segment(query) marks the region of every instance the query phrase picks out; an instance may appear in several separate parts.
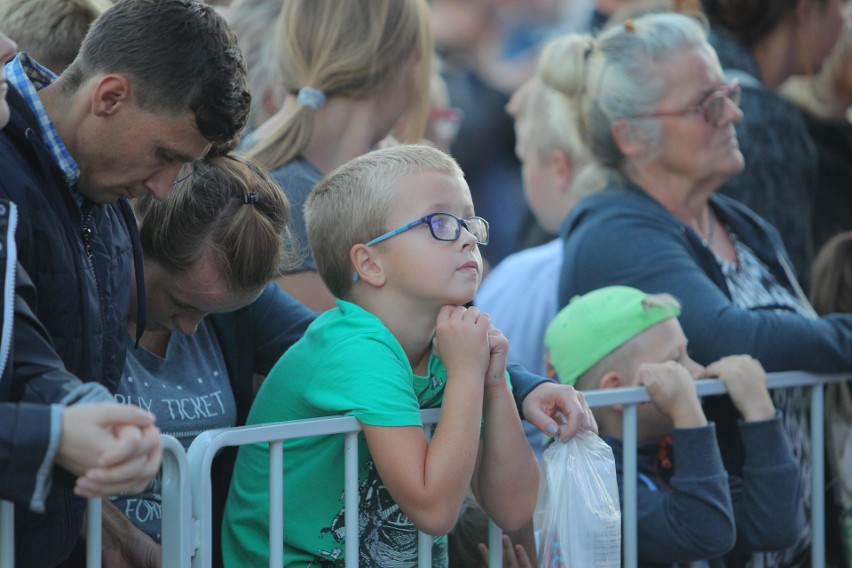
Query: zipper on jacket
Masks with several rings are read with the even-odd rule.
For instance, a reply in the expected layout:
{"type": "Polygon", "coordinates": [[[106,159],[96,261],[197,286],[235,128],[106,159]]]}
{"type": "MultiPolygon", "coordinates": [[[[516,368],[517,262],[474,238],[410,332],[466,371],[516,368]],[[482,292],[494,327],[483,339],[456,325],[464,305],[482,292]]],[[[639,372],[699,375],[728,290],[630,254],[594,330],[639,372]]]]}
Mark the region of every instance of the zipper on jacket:
{"type": "Polygon", "coordinates": [[[11,349],[12,342],[15,302],[17,248],[16,250],[15,232],[18,219],[17,209],[14,202],[10,201],[6,204],[0,205],[5,210],[1,213],[7,217],[7,223],[5,241],[1,244],[5,247],[6,259],[5,276],[6,280],[3,284],[3,300],[4,308],[2,326],[2,337],[0,337],[0,378],[5,370],[11,349]]]}
{"type": "Polygon", "coordinates": [[[91,208],[81,212],[81,236],[85,252],[93,272],[94,273],[92,246],[93,231],[91,227],[91,223],[93,214],[91,208]]]}
{"type": "Polygon", "coordinates": [[[96,271],[94,263],[93,252],[92,246],[93,242],[94,231],[91,227],[93,219],[93,206],[90,204],[84,204],[81,208],[81,237],[84,247],[84,249],[92,275],[95,286],[96,295],[99,301],[102,302],[100,290],[96,271]]]}

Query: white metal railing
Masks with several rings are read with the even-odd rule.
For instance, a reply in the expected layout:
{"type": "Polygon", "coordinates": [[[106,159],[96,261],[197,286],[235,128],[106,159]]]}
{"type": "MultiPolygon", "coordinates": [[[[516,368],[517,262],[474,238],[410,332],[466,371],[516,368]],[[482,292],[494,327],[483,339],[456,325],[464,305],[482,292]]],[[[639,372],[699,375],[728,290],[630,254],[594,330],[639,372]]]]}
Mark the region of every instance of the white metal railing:
{"type": "MultiPolygon", "coordinates": [[[[215,430],[203,433],[190,446],[188,454],[193,484],[193,499],[195,519],[198,523],[199,547],[192,561],[193,568],[209,567],[212,559],[212,536],[211,516],[212,490],[211,467],[216,454],[225,447],[259,443],[269,443],[269,493],[270,497],[269,542],[269,566],[282,566],[283,544],[283,477],[272,473],[282,471],[283,459],[283,441],[300,437],[327,435],[344,435],[345,468],[344,487],[345,561],[347,568],[356,568],[358,564],[358,463],[358,434],[361,430],[360,423],[353,417],[330,417],[315,419],[215,430]]],[[[432,537],[420,531],[418,539],[418,567],[431,567],[432,537]]],[[[500,566],[502,555],[501,532],[493,529],[489,532],[489,547],[492,566],[500,566]]],[[[440,416],[440,408],[420,412],[428,435],[440,416]]]]}
{"type": "MultiPolygon", "coordinates": [[[[185,529],[191,526],[191,511],[188,461],[182,445],[172,436],[162,435],[161,440],[163,444],[163,467],[162,471],[163,487],[162,493],[163,497],[163,566],[172,566],[171,561],[165,560],[173,557],[180,546],[187,549],[186,554],[191,554],[192,539],[185,529]],[[181,528],[175,525],[182,516],[185,520],[180,520],[181,528]],[[167,539],[167,530],[174,533],[169,535],[167,539]]],[[[101,531],[102,523],[100,499],[89,499],[87,506],[87,542],[86,567],[101,568],[101,531]]],[[[0,501],[0,568],[15,568],[14,542],[14,505],[8,501],[0,501]]]]}
{"type": "MultiPolygon", "coordinates": [[[[194,553],[196,544],[192,507],[191,473],[186,453],[181,443],[172,436],[162,435],[164,445],[161,496],[162,523],[161,532],[161,545],[162,567],[167,568],[189,566],[189,560],[194,553]]],[[[96,568],[101,566],[97,563],[96,568]]]]}
{"type": "MultiPolygon", "coordinates": [[[[281,472],[283,462],[282,441],[299,437],[336,434],[345,436],[345,542],[347,567],[357,566],[358,522],[357,462],[359,422],[353,417],[331,417],[318,419],[207,431],[200,435],[185,453],[177,439],[163,435],[164,451],[162,486],[162,555],[164,568],[208,568],[212,561],[212,488],[211,469],[214,457],[223,447],[270,442],[270,472],[281,472]]],[[[768,388],[806,387],[811,391],[811,448],[812,492],[811,523],[812,536],[811,566],[825,566],[824,484],[824,385],[851,379],[850,374],[818,375],[799,372],[769,373],[768,388]]],[[[591,407],[624,404],[623,513],[623,551],[625,568],[635,568],[637,564],[636,483],[636,405],[651,400],[644,386],[584,392],[591,407]]],[[[281,475],[270,475],[270,565],[280,566],[283,547],[283,482],[281,475]]],[[[0,501],[0,568],[12,568],[14,564],[14,517],[12,503],[0,501]]],[[[100,567],[100,500],[90,500],[87,531],[89,541],[87,566],[100,567]]],[[[490,567],[500,567],[502,562],[501,532],[493,523],[489,535],[490,567]]],[[[698,396],[725,394],[725,384],[715,378],[696,382],[698,396]]],[[[431,566],[432,537],[422,534],[418,542],[420,566],[431,566]]],[[[424,425],[438,422],[440,409],[422,412],[424,425]]]]}
{"type": "MultiPolygon", "coordinates": [[[[819,375],[800,372],[769,373],[768,388],[773,389],[793,387],[809,388],[811,395],[811,478],[812,496],[811,519],[811,567],[825,566],[824,481],[824,384],[850,380],[851,374],[819,375]]],[[[623,502],[622,507],[624,568],[635,568],[638,563],[636,500],[637,480],[636,405],[651,400],[645,387],[627,387],[623,388],[591,391],[584,392],[588,404],[593,407],[624,404],[623,502]]],[[[726,393],[725,384],[716,378],[696,381],[696,388],[699,396],[717,395],[726,393]]]]}

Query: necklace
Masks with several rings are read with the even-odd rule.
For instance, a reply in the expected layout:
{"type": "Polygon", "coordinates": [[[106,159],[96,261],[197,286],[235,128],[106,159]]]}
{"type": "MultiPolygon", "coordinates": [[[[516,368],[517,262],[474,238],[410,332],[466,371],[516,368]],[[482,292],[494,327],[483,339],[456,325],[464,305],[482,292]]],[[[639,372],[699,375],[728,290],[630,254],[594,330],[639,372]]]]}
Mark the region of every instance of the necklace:
{"type": "Polygon", "coordinates": [[[715,217],[711,209],[708,209],[708,229],[706,238],[702,236],[702,242],[705,247],[709,248],[713,241],[716,226],[715,217]]]}

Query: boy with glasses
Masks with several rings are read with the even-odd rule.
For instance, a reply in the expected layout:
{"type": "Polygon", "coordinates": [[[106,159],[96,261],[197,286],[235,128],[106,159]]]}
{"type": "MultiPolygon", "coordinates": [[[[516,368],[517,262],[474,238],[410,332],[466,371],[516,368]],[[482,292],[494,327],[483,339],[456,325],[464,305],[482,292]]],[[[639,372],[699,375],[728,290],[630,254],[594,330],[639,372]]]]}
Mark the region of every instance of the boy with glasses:
{"type": "MultiPolygon", "coordinates": [[[[433,566],[447,565],[446,537],[457,519],[469,485],[489,516],[505,530],[516,530],[532,517],[538,483],[538,466],[522,430],[505,369],[508,343],[483,312],[463,306],[473,298],[482,276],[482,259],[477,245],[488,243],[488,222],[475,216],[469,189],[455,161],[441,151],[423,146],[402,146],[369,153],[339,168],[316,187],[308,199],[305,211],[309,240],[322,279],[337,298],[337,307],[321,315],[272,370],[259,392],[247,422],[251,424],[344,414],[356,417],[362,425],[366,442],[359,457],[359,565],[416,565],[417,529],[437,537],[433,542],[433,566]],[[430,442],[424,434],[420,409],[442,407],[442,416],[430,442]]],[[[343,560],[343,436],[322,436],[285,442],[284,489],[284,565],[336,562],[343,560]]],[[[265,564],[268,545],[268,462],[266,448],[258,445],[240,448],[223,526],[225,564],[265,564]]]]}

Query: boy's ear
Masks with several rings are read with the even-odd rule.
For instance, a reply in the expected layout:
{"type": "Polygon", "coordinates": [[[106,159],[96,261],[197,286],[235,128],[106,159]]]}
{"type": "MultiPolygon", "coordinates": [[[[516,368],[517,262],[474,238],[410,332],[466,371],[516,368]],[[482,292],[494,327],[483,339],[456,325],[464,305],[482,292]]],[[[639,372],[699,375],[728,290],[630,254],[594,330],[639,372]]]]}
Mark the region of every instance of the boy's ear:
{"type": "Polygon", "coordinates": [[[375,287],[380,287],[385,284],[386,276],[382,266],[377,260],[377,251],[361,243],[353,245],[350,251],[350,260],[355,271],[359,279],[363,280],[375,287]]]}
{"type": "Polygon", "coordinates": [[[131,100],[131,84],[129,79],[125,76],[121,74],[109,74],[102,77],[96,84],[92,93],[91,102],[91,109],[93,114],[97,116],[108,116],[113,114],[124,104],[128,104],[131,100]]]}
{"type": "MultiPolygon", "coordinates": [[[[622,379],[619,373],[614,371],[610,371],[602,375],[598,382],[597,389],[610,389],[624,386],[622,379]]],[[[623,412],[623,404],[615,404],[610,407],[617,412],[623,412]]]]}

